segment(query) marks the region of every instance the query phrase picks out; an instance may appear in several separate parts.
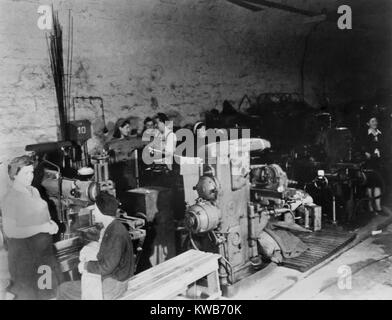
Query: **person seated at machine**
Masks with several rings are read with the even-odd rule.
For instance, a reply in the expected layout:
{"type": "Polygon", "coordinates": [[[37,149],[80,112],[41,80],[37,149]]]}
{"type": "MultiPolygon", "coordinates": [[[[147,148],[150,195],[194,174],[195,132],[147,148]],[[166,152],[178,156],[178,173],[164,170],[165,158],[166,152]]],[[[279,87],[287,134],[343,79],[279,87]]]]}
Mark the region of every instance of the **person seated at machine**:
{"type": "Polygon", "coordinates": [[[370,170],[371,172],[368,177],[366,193],[369,198],[369,212],[381,215],[385,215],[382,210],[381,203],[381,194],[382,196],[381,188],[383,187],[382,168],[382,164],[384,157],[383,135],[378,128],[378,122],[377,117],[371,116],[367,123],[368,128],[366,132],[366,136],[363,137],[362,150],[366,158],[365,168],[370,170]]]}
{"type": "Polygon", "coordinates": [[[129,138],[131,132],[131,128],[130,123],[128,120],[121,118],[116,122],[113,135],[113,139],[125,139],[129,138]]]}
{"type": "Polygon", "coordinates": [[[160,158],[153,161],[157,164],[165,164],[172,171],[173,160],[177,142],[177,138],[171,127],[169,120],[166,114],[162,113],[158,113],[154,118],[154,123],[156,128],[159,132],[159,136],[155,137],[153,144],[150,148],[150,152],[156,153],[160,158]]]}
{"type": "MultiPolygon", "coordinates": [[[[100,239],[99,250],[96,257],[98,261],[84,261],[80,262],[78,269],[81,274],[86,272],[101,275],[102,283],[102,296],[104,300],[111,300],[119,298],[127,289],[128,279],[134,274],[134,259],[132,242],[128,232],[125,227],[120,221],[116,220],[117,210],[119,204],[115,197],[102,191],[96,198],[96,200],[93,211],[93,216],[96,223],[101,223],[103,226],[100,239]]],[[[82,295],[81,281],[64,282],[58,289],[58,300],[80,300],[82,295]]]]}

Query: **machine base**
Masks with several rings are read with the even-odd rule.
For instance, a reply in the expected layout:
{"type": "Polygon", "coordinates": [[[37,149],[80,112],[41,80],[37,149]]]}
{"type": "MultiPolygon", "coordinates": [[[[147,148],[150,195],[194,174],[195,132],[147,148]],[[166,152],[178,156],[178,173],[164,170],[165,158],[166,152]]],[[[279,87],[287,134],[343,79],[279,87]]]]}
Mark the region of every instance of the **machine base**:
{"type": "Polygon", "coordinates": [[[222,295],[227,298],[230,298],[234,296],[238,293],[239,289],[246,288],[252,286],[257,280],[261,278],[265,275],[265,270],[272,264],[267,263],[260,267],[256,269],[249,263],[243,267],[243,268],[236,272],[235,278],[239,280],[232,284],[221,285],[222,295]]]}

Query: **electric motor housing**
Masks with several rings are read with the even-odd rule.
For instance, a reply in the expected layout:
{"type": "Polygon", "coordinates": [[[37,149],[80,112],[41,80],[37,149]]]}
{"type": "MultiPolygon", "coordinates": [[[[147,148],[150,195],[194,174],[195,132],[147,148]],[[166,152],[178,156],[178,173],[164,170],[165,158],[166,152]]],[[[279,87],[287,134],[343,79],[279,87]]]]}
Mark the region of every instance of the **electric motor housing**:
{"type": "Polygon", "coordinates": [[[195,234],[207,232],[216,229],[219,225],[221,218],[221,212],[219,208],[210,202],[206,201],[198,201],[197,203],[189,207],[185,215],[185,227],[191,232],[195,234]]]}
{"type": "MultiPolygon", "coordinates": [[[[72,180],[65,178],[61,180],[61,190],[62,196],[66,198],[77,199],[83,201],[90,202],[94,202],[96,197],[100,190],[99,184],[95,182],[91,181],[72,180]]],[[[41,184],[45,189],[49,196],[57,197],[59,192],[59,183],[58,179],[45,178],[41,184]]]]}

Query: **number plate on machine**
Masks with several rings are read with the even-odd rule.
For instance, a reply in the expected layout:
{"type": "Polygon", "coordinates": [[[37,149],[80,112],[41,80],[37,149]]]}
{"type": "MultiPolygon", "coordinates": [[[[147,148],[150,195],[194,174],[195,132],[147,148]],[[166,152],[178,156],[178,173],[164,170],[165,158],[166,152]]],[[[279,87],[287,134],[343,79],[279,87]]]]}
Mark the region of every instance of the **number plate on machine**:
{"type": "Polygon", "coordinates": [[[69,127],[69,137],[71,141],[83,142],[86,141],[91,138],[91,124],[89,120],[77,120],[79,121],[74,121],[70,122],[69,127]]]}

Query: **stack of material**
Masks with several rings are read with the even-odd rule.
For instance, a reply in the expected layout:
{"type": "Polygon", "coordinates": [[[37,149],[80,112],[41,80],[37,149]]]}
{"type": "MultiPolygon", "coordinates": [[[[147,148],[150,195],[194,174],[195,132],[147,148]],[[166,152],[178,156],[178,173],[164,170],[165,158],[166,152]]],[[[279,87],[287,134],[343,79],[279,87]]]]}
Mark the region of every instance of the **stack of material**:
{"type": "Polygon", "coordinates": [[[70,105],[71,85],[72,63],[73,41],[73,19],[69,11],[68,49],[67,58],[67,62],[65,66],[66,70],[66,74],[64,71],[63,50],[63,31],[58,18],[58,12],[54,12],[52,7],[52,15],[53,27],[47,39],[47,43],[49,54],[51,69],[55,87],[58,106],[58,113],[60,124],[60,140],[67,140],[67,131],[66,127],[68,121],[70,105]]]}

